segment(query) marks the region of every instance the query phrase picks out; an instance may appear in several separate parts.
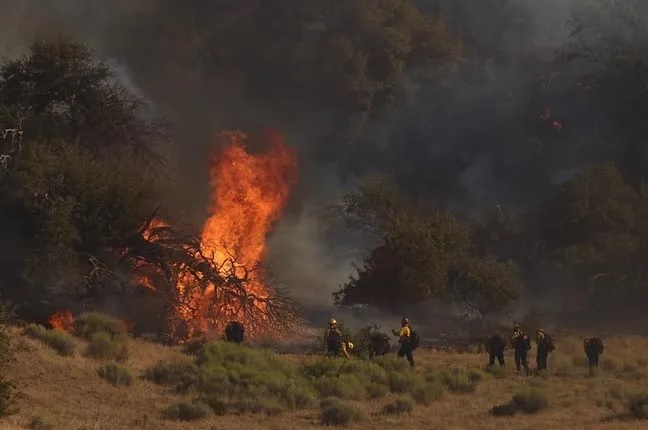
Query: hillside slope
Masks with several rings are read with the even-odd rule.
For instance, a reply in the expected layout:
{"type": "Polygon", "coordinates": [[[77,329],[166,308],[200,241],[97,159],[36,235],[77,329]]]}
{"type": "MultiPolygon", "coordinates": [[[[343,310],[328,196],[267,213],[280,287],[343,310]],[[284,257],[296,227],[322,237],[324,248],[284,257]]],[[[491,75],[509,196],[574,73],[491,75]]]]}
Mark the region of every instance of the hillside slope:
{"type": "MultiPolygon", "coordinates": [[[[646,428],[648,421],[614,418],[627,409],[623,404],[626,394],[648,387],[648,339],[609,339],[600,375],[588,376],[579,342],[575,339],[562,340],[549,363],[551,376],[521,378],[509,372],[482,380],[473,392],[462,394],[445,393],[443,397],[427,406],[416,405],[411,413],[398,416],[380,414],[382,407],[393,395],[373,401],[348,402],[365,412],[365,418],[350,427],[360,429],[382,429],[388,427],[438,429],[529,429],[548,428],[581,429],[633,429],[646,428]],[[549,395],[550,407],[533,415],[519,414],[512,417],[493,417],[488,412],[494,405],[508,402],[515,393],[526,386],[535,388],[549,395]]],[[[78,354],[71,357],[60,356],[46,345],[15,332],[13,337],[18,359],[11,371],[12,378],[21,389],[20,412],[0,422],[1,429],[42,428],[81,430],[160,429],[271,429],[321,429],[317,408],[285,413],[270,417],[263,415],[234,415],[216,416],[189,423],[170,421],[162,417],[162,411],[169,405],[180,400],[194,398],[195,394],[178,395],[139,377],[159,360],[191,360],[178,350],[139,340],[130,341],[130,355],[125,364],[136,377],[132,385],[127,387],[114,387],[97,376],[98,361],[78,354]],[[50,427],[39,425],[38,421],[49,421],[50,427]]],[[[482,367],[486,357],[482,354],[455,354],[443,352],[418,351],[419,372],[439,371],[450,365],[464,368],[482,367]]],[[[293,361],[308,360],[305,356],[285,356],[293,361]]],[[[77,340],[81,352],[84,341],[77,340]]],[[[507,365],[512,366],[511,356],[507,365]]]]}

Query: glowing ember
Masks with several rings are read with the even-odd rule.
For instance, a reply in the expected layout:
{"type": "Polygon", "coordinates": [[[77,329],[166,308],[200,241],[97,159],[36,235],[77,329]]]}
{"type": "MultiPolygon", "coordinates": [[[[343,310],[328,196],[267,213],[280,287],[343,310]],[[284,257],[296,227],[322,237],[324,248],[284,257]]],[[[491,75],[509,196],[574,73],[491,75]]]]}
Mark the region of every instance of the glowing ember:
{"type": "Polygon", "coordinates": [[[552,115],[551,108],[544,108],[541,112],[539,116],[540,120],[544,122],[549,124],[554,130],[559,132],[562,131],[563,126],[562,122],[556,119],[552,115]]]}
{"type": "Polygon", "coordinates": [[[48,320],[48,322],[53,329],[57,329],[66,331],[70,331],[72,327],[73,315],[71,311],[67,310],[66,311],[62,311],[54,313],[48,320]]]}
{"type": "Polygon", "coordinates": [[[261,329],[245,319],[250,307],[256,307],[256,315],[264,315],[266,309],[263,300],[269,295],[260,268],[266,251],[265,240],[284,208],[291,188],[296,178],[297,164],[294,152],[284,144],[282,136],[274,132],[267,132],[264,139],[269,151],[259,154],[251,154],[246,151],[247,136],[240,132],[224,132],[219,135],[219,139],[225,139],[228,145],[222,154],[214,158],[209,170],[212,193],[209,210],[210,215],[204,224],[201,237],[201,253],[212,259],[217,269],[225,279],[240,281],[236,283],[236,288],[244,288],[247,295],[251,300],[246,304],[220,293],[219,286],[211,285],[203,289],[193,288],[199,279],[193,274],[186,271],[180,275],[177,290],[179,301],[176,307],[177,317],[189,323],[187,337],[191,337],[196,331],[204,333],[211,329],[221,330],[229,320],[238,320],[247,325],[246,330],[251,336],[261,329]]]}

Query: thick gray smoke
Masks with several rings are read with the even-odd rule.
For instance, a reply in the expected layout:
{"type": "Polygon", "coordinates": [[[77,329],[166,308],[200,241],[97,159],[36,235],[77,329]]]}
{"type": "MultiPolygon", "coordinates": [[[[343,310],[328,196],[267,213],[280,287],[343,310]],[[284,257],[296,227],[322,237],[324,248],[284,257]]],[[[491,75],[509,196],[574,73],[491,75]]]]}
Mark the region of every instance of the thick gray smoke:
{"type": "Polygon", "coordinates": [[[331,119],[320,113],[281,112],[281,106],[251,100],[246,84],[230,76],[205,76],[198,63],[170,64],[162,70],[150,70],[148,55],[137,38],[129,37],[129,28],[120,24],[131,14],[157,3],[145,0],[90,1],[86,0],[4,0],[0,20],[0,54],[12,56],[22,52],[32,37],[59,30],[79,37],[112,61],[127,86],[153,102],[156,110],[178,125],[176,154],[186,165],[180,166],[181,186],[196,191],[184,194],[186,205],[201,208],[206,190],[206,178],[192,172],[201,171],[210,143],[210,133],[221,127],[238,127],[237,117],[253,118],[261,125],[280,124],[287,134],[289,143],[298,146],[301,158],[301,181],[294,210],[277,228],[269,244],[274,271],[296,297],[314,307],[331,305],[331,294],[351,273],[350,261],[358,261],[358,241],[340,245],[324,237],[317,210],[327,199],[332,199],[361,176],[373,170],[392,172],[402,186],[415,195],[434,196],[456,210],[492,209],[499,204],[523,205],[536,201],[552,180],[565,177],[586,163],[608,156],[613,149],[607,142],[599,142],[585,131],[585,123],[602,120],[587,110],[571,90],[574,78],[555,73],[552,63],[554,49],[564,46],[569,41],[569,21],[575,7],[594,5],[598,0],[416,0],[423,10],[442,10],[452,28],[466,41],[466,61],[463,67],[444,78],[442,85],[424,85],[416,78],[416,70],[411,70],[411,96],[406,105],[376,121],[355,145],[350,145],[335,162],[321,163],[318,157],[320,146],[329,145],[331,119]],[[550,108],[552,118],[561,120],[561,131],[537,119],[545,108],[550,108]],[[203,91],[206,82],[216,83],[220,91],[203,91]],[[130,51],[121,53],[115,46],[123,46],[126,40],[130,51]]]}

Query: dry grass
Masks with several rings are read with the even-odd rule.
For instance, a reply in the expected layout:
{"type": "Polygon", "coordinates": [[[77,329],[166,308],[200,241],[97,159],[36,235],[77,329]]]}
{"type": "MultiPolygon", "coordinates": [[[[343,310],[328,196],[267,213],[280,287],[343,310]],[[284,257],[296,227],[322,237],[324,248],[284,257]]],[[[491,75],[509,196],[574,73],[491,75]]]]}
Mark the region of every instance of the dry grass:
{"type": "MultiPolygon", "coordinates": [[[[602,358],[602,370],[594,375],[589,375],[586,365],[579,357],[583,354],[578,338],[559,342],[556,352],[550,356],[548,375],[525,378],[506,372],[493,376],[480,371],[488,357],[482,354],[418,351],[419,375],[408,381],[391,381],[395,383],[412,383],[411,393],[415,401],[410,400],[409,394],[391,394],[375,387],[377,393],[368,393],[371,400],[343,402],[357,412],[360,420],[350,419],[349,428],[362,430],[381,429],[388,427],[440,429],[510,429],[553,428],[586,429],[636,429],[648,427],[648,421],[631,420],[626,417],[629,402],[637,402],[638,393],[648,385],[648,339],[606,339],[607,350],[602,358]],[[513,396],[525,390],[539,390],[548,395],[549,406],[530,417],[524,414],[507,417],[493,417],[490,413],[491,407],[510,401],[513,396]],[[466,370],[459,375],[445,369],[449,366],[466,370]],[[470,384],[471,380],[480,380],[477,385],[470,384]],[[407,413],[388,413],[384,411],[402,411],[407,413]],[[452,391],[452,385],[461,389],[452,391]]],[[[18,361],[9,373],[21,390],[20,412],[0,423],[0,429],[38,428],[41,422],[45,423],[42,428],[79,430],[162,429],[208,429],[291,430],[322,429],[320,408],[315,407],[276,414],[210,414],[205,418],[189,422],[170,420],[164,416],[178,409],[177,405],[193,404],[197,401],[195,392],[179,393],[140,377],[162,359],[171,362],[192,359],[180,351],[140,340],[130,340],[128,357],[121,365],[129,369],[134,377],[131,386],[115,386],[102,382],[97,373],[97,361],[80,354],[71,357],[61,356],[43,343],[14,332],[18,361]]],[[[293,355],[285,357],[292,363],[312,362],[314,357],[293,355]]],[[[80,351],[87,346],[86,341],[76,340],[80,351]]],[[[508,356],[507,366],[513,365],[512,357],[508,356]]]]}

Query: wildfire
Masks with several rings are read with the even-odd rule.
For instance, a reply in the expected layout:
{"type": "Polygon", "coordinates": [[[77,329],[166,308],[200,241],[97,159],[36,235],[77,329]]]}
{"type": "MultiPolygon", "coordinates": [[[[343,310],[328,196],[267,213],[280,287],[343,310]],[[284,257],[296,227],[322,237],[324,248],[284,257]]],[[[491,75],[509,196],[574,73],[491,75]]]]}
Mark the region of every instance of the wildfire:
{"type": "Polygon", "coordinates": [[[65,311],[60,311],[53,314],[48,320],[48,322],[53,329],[57,329],[66,331],[70,331],[72,326],[73,319],[73,315],[71,311],[67,310],[65,311]]]}
{"type": "MultiPolygon", "coordinates": [[[[204,280],[199,273],[187,267],[181,267],[178,274],[175,296],[174,317],[185,323],[186,333],[177,336],[187,339],[198,333],[205,333],[211,330],[221,331],[228,321],[235,320],[243,322],[249,335],[265,333],[273,329],[272,321],[262,321],[267,310],[266,300],[271,294],[261,267],[266,253],[266,238],[285,207],[291,188],[296,180],[297,164],[295,153],[285,144],[281,135],[275,132],[266,132],[264,142],[268,151],[254,155],[246,150],[248,139],[245,133],[227,131],[217,137],[226,144],[225,150],[211,158],[209,169],[211,196],[208,209],[209,214],[202,228],[199,253],[211,261],[216,271],[221,274],[229,289],[211,283],[202,288],[197,286],[204,280]],[[244,301],[229,294],[232,290],[244,291],[244,301]],[[257,319],[252,320],[253,313],[257,319]]],[[[155,220],[143,235],[145,239],[150,240],[156,228],[167,225],[164,221],[155,220]]],[[[151,288],[155,288],[149,278],[142,277],[139,284],[151,288]]]]}
{"type": "MultiPolygon", "coordinates": [[[[252,153],[247,150],[248,136],[240,131],[229,131],[218,134],[219,141],[225,149],[210,158],[209,172],[211,192],[208,211],[199,239],[176,230],[168,222],[154,214],[137,237],[119,252],[120,258],[130,262],[135,284],[155,292],[169,300],[168,323],[168,334],[173,341],[183,342],[199,334],[221,333],[229,321],[236,320],[245,324],[247,338],[259,335],[276,335],[295,327],[299,319],[293,303],[277,294],[268,284],[262,265],[266,252],[266,239],[274,224],[281,215],[297,176],[297,156],[284,142],[280,134],[270,131],[264,135],[265,153],[252,153]]],[[[52,327],[70,331],[73,317],[70,311],[53,314],[49,321],[52,327]]]]}

